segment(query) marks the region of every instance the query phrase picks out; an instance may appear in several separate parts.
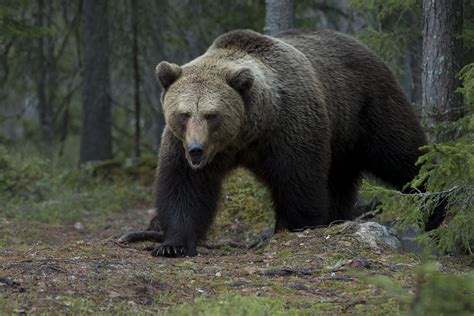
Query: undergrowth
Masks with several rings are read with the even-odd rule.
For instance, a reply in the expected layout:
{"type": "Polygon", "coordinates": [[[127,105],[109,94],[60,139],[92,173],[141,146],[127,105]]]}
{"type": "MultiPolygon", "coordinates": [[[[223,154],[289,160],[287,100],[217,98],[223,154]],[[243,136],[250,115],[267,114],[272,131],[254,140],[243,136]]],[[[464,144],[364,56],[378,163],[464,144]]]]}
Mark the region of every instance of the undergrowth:
{"type": "Polygon", "coordinates": [[[26,152],[0,146],[0,199],[2,203],[0,207],[0,217],[25,221],[34,221],[46,223],[72,223],[88,216],[105,216],[117,211],[149,202],[151,195],[136,179],[125,176],[108,179],[102,176],[93,176],[87,168],[78,168],[65,167],[55,163],[33,150],[26,152]]]}

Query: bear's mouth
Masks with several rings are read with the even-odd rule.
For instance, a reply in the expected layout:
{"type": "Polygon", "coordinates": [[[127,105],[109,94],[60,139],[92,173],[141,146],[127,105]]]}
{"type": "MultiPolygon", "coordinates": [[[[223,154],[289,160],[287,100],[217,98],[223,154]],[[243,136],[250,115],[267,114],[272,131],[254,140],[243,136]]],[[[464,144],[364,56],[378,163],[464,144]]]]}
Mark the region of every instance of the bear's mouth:
{"type": "Polygon", "coordinates": [[[190,167],[194,170],[201,169],[211,161],[212,157],[211,153],[209,149],[209,148],[204,149],[198,154],[190,152],[189,148],[188,147],[190,146],[186,146],[187,149],[185,155],[187,161],[190,167]]]}
{"type": "Polygon", "coordinates": [[[194,169],[198,169],[204,165],[204,161],[202,160],[189,160],[189,162],[190,166],[194,169]]]}
{"type": "Polygon", "coordinates": [[[206,163],[206,161],[205,157],[204,157],[200,159],[193,159],[187,155],[187,161],[190,167],[194,170],[200,169],[204,167],[206,163]]]}

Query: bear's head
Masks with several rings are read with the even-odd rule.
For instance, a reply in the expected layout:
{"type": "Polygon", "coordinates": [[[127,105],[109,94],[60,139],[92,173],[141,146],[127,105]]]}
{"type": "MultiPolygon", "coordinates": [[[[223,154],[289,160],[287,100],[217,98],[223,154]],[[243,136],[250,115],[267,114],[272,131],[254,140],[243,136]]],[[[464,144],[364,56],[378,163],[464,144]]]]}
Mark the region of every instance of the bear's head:
{"type": "Polygon", "coordinates": [[[246,116],[246,106],[244,101],[254,82],[254,75],[248,67],[232,67],[218,66],[211,64],[190,64],[182,67],[168,62],[161,62],[156,69],[157,76],[163,88],[162,104],[166,122],[168,127],[175,136],[182,141],[186,157],[190,166],[194,169],[202,168],[207,164],[211,162],[215,155],[234,143],[239,135],[246,116]]]}

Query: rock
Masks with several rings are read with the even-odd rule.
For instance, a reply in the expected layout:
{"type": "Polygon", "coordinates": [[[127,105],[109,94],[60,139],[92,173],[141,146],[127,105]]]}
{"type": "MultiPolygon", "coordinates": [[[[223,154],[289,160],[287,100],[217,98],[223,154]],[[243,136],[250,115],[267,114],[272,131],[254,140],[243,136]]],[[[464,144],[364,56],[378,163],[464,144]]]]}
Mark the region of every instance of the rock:
{"type": "Polygon", "coordinates": [[[355,227],[355,231],[353,234],[354,237],[361,242],[367,244],[371,247],[375,249],[379,249],[382,247],[387,247],[393,249],[400,249],[401,245],[400,241],[395,234],[387,229],[387,227],[375,222],[366,222],[364,223],[354,223],[355,227]]]}
{"type": "Polygon", "coordinates": [[[76,222],[74,225],[74,228],[79,231],[84,231],[85,229],[84,225],[80,222],[76,222]]]}

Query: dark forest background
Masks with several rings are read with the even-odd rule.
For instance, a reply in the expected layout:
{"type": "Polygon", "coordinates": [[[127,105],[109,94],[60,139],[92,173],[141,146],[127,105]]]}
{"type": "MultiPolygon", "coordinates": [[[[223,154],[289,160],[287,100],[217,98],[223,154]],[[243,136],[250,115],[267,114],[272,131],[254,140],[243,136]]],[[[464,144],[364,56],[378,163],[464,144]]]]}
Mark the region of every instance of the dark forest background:
{"type": "Polygon", "coordinates": [[[457,119],[467,111],[462,102],[462,94],[453,92],[460,86],[458,74],[462,67],[473,61],[473,25],[474,7],[471,1],[454,1],[439,1],[431,10],[420,0],[386,1],[360,0],[324,0],[268,1],[267,12],[264,1],[218,1],[196,0],[166,1],[138,0],[97,1],[2,0],[0,4],[0,103],[0,135],[2,143],[11,144],[28,142],[36,145],[49,155],[58,157],[71,163],[117,158],[122,159],[157,151],[164,123],[159,97],[161,92],[154,75],[155,64],[164,59],[181,65],[203,53],[215,37],[227,31],[239,28],[248,28],[261,32],[273,33],[292,27],[311,29],[328,28],[351,34],[364,42],[388,63],[429,127],[433,127],[433,122],[457,119]],[[279,6],[286,6],[281,12],[279,6]]]}

